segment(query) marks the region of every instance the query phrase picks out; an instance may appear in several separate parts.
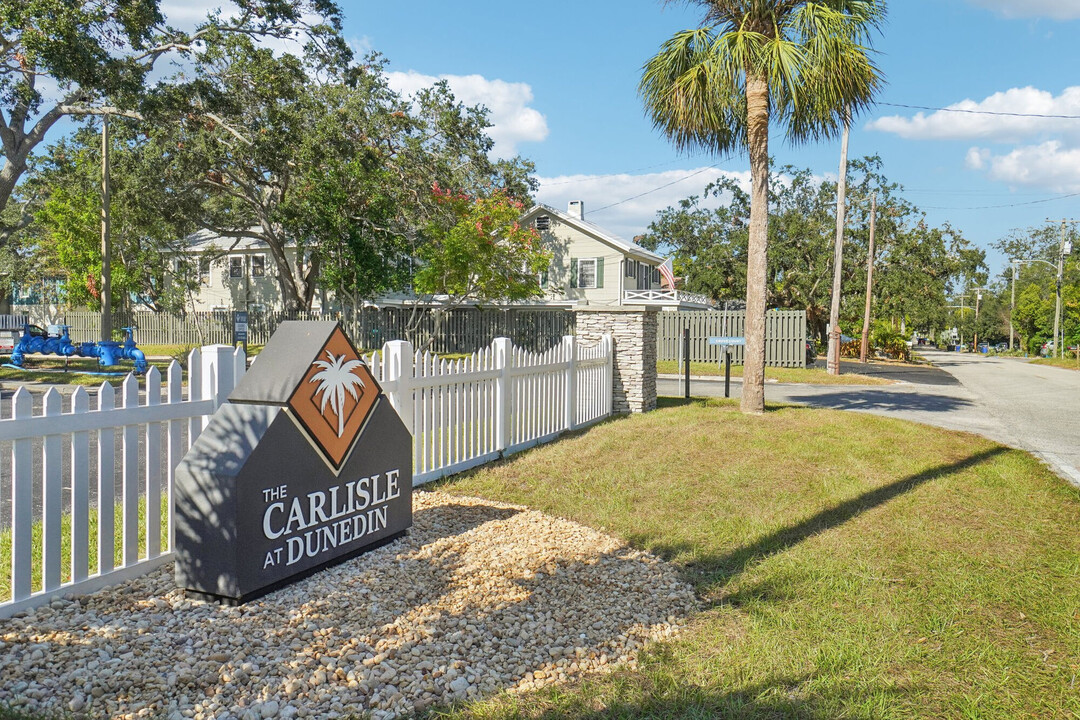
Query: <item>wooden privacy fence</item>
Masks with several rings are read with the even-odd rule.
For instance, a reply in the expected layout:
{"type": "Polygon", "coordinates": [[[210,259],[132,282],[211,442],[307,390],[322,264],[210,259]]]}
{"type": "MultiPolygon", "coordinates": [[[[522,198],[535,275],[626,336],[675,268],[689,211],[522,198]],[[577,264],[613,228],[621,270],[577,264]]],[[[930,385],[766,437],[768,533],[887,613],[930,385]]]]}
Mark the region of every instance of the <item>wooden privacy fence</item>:
{"type": "MultiPolygon", "coordinates": [[[[658,313],[658,360],[682,360],[682,338],[684,328],[690,328],[690,361],[717,363],[722,359],[722,347],[708,345],[709,336],[745,336],[745,310],[733,311],[687,311],[658,313]]],[[[773,310],[766,313],[766,365],[782,367],[805,367],[806,316],[804,311],[773,310]]],[[[736,345],[732,350],[732,364],[742,364],[745,348],[736,345]]]]}
{"type": "MultiPolygon", "coordinates": [[[[42,604],[63,593],[83,594],[142,575],[173,559],[173,479],[177,464],[246,370],[242,351],[218,345],[191,351],[186,398],[179,364],[172,362],[163,393],[158,369],[150,368],[141,402],[137,380],[129,374],[117,399],[109,383],[99,386],[94,408],[86,389],[76,389],[65,412],[60,394],[53,388],[43,398],[41,411],[34,414],[30,392],[19,388],[12,401],[12,411],[0,421],[0,442],[10,446],[10,463],[0,471],[0,491],[12,499],[10,526],[0,528],[11,535],[11,565],[0,569],[0,582],[9,579],[10,595],[0,594],[0,619],[42,604]],[[165,532],[161,531],[163,499],[166,510],[165,532]]],[[[393,341],[365,360],[413,436],[415,486],[557,438],[560,433],[599,421],[612,413],[613,345],[610,335],[588,347],[569,335],[556,346],[538,354],[514,347],[508,338],[498,338],[490,346],[462,360],[446,361],[428,352],[416,353],[408,342],[393,341]]]]}
{"type": "Polygon", "coordinates": [[[86,388],[76,388],[65,413],[60,393],[51,388],[41,400],[41,411],[34,415],[31,394],[24,388],[17,390],[11,402],[11,413],[0,421],[0,442],[10,445],[10,464],[3,474],[12,503],[9,532],[11,540],[10,597],[0,596],[0,618],[44,603],[54,596],[69,593],[82,594],[141,575],[172,559],[172,493],[174,468],[242,375],[247,362],[242,353],[229,347],[212,347],[190,352],[187,397],[183,394],[181,366],[175,361],[170,365],[163,395],[160,374],[153,366],[148,372],[142,402],[136,378],[128,374],[117,397],[108,382],[98,387],[93,408],[86,388]],[[161,532],[163,492],[168,514],[165,537],[161,532]],[[63,526],[68,525],[69,542],[64,543],[63,526]],[[40,535],[40,552],[35,552],[35,535],[40,535]],[[116,547],[117,523],[121,540],[116,547]]]}
{"type": "MultiPolygon", "coordinates": [[[[248,316],[248,343],[265,344],[281,322],[288,320],[340,320],[346,327],[358,348],[377,348],[391,340],[409,340],[417,346],[432,338],[429,350],[442,354],[472,353],[487,346],[497,337],[509,337],[517,346],[536,351],[548,349],[560,343],[563,336],[574,332],[574,313],[565,310],[520,308],[496,309],[460,308],[447,311],[439,323],[431,310],[414,311],[407,308],[383,308],[367,307],[356,313],[320,313],[289,311],[249,311],[248,316]]],[[[125,311],[113,313],[114,328],[136,326],[136,342],[141,345],[180,345],[232,344],[233,315],[228,311],[189,312],[183,315],[163,313],[125,311]]],[[[100,339],[101,313],[91,311],[64,311],[50,317],[40,308],[30,308],[30,321],[42,325],[52,323],[68,325],[73,342],[90,342],[100,339]]]]}

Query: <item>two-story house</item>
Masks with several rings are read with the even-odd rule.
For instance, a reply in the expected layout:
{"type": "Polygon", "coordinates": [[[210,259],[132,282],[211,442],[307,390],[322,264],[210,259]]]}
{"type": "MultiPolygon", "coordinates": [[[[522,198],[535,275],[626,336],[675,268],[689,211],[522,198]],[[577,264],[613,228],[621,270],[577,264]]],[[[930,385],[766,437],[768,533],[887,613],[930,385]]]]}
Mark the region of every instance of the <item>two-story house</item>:
{"type": "Polygon", "coordinates": [[[584,202],[571,200],[566,213],[539,203],[523,216],[522,223],[536,228],[544,245],[553,255],[548,272],[542,274],[540,280],[546,303],[564,305],[658,305],[668,309],[701,309],[713,306],[707,297],[687,294],[665,286],[661,280],[660,266],[665,259],[635,243],[625,240],[584,218],[584,202]]]}

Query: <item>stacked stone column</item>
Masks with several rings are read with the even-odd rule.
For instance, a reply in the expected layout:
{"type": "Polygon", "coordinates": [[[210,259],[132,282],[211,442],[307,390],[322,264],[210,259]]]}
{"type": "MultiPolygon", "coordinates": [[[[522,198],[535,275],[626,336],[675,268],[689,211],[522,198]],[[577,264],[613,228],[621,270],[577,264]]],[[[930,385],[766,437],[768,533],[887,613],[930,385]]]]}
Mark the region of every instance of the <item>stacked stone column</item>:
{"type": "Polygon", "coordinates": [[[598,342],[604,334],[612,335],[614,352],[613,393],[613,411],[618,414],[647,412],[656,409],[657,309],[632,306],[615,308],[581,308],[576,310],[576,334],[580,341],[587,343],[598,342]]]}

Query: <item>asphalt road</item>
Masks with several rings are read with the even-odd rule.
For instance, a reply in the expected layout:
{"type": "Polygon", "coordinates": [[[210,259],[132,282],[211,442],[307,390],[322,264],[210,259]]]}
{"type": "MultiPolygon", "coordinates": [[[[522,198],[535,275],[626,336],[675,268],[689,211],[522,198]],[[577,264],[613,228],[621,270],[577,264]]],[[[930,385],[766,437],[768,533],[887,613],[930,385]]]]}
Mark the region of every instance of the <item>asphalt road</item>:
{"type": "MultiPolygon", "coordinates": [[[[894,385],[864,386],[808,385],[772,383],[766,385],[766,401],[773,403],[792,403],[886,415],[942,427],[976,433],[1007,445],[1032,452],[1069,481],[1080,486],[1080,372],[1031,364],[1019,358],[1000,358],[922,349],[922,353],[935,367],[861,366],[853,363],[845,368],[862,374],[877,373],[897,381],[894,385]]],[[[690,382],[693,396],[723,396],[723,380],[696,380],[690,382]]],[[[666,378],[658,382],[659,395],[682,396],[681,382],[666,378]]],[[[732,382],[732,397],[739,397],[741,384],[732,382]]]]}

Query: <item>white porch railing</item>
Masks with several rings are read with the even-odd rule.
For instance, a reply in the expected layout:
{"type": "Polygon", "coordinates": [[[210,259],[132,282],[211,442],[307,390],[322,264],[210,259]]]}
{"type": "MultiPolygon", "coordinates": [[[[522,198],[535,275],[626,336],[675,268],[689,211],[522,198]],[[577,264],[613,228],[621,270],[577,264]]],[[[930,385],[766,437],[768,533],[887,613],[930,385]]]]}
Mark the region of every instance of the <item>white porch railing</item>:
{"type": "Polygon", "coordinates": [[[543,353],[531,353],[512,346],[508,338],[497,338],[490,347],[460,360],[444,360],[428,353],[414,353],[411,344],[402,340],[385,344],[383,354],[369,357],[370,368],[414,438],[414,486],[487,463],[498,458],[550,440],[565,431],[584,427],[612,414],[613,348],[610,335],[594,346],[583,346],[572,336],[565,336],[561,344],[543,353]]]}
{"type": "Polygon", "coordinates": [[[0,420],[0,442],[10,442],[11,542],[10,597],[0,597],[0,619],[67,593],[83,594],[143,574],[172,559],[172,474],[176,465],[245,371],[244,353],[227,346],[210,346],[189,354],[188,397],[183,398],[181,365],[174,361],[168,369],[163,401],[160,372],[154,366],[147,372],[142,404],[137,379],[128,374],[118,395],[108,382],[97,388],[96,408],[91,408],[89,393],[80,386],[71,396],[69,412],[62,412],[62,395],[54,388],[45,393],[40,414],[34,415],[31,394],[23,387],[13,395],[10,415],[0,420]],[[161,531],[162,488],[169,499],[168,536],[163,550],[161,531]],[[116,522],[121,529],[120,563],[114,562],[116,522]],[[62,525],[69,518],[70,550],[64,551],[62,525]],[[96,510],[96,532],[91,534],[91,488],[96,510]],[[34,548],[34,524],[40,524],[40,555],[34,548]],[[39,482],[40,509],[34,507],[34,483],[39,482]],[[96,568],[90,568],[90,548],[96,549],[96,568]],[[34,440],[40,440],[40,450],[35,453],[34,440]],[[144,451],[144,462],[139,459],[140,443],[144,451]],[[121,478],[119,497],[115,480],[121,478]],[[140,502],[145,514],[140,523],[140,502]],[[139,550],[141,532],[145,547],[139,550]],[[114,517],[119,502],[120,518],[114,517]],[[65,458],[70,470],[63,472],[65,458]]]}
{"type": "Polygon", "coordinates": [[[668,289],[647,289],[645,290],[625,290],[623,294],[624,303],[635,304],[693,305],[703,308],[711,308],[715,304],[709,296],[668,289]]]}

